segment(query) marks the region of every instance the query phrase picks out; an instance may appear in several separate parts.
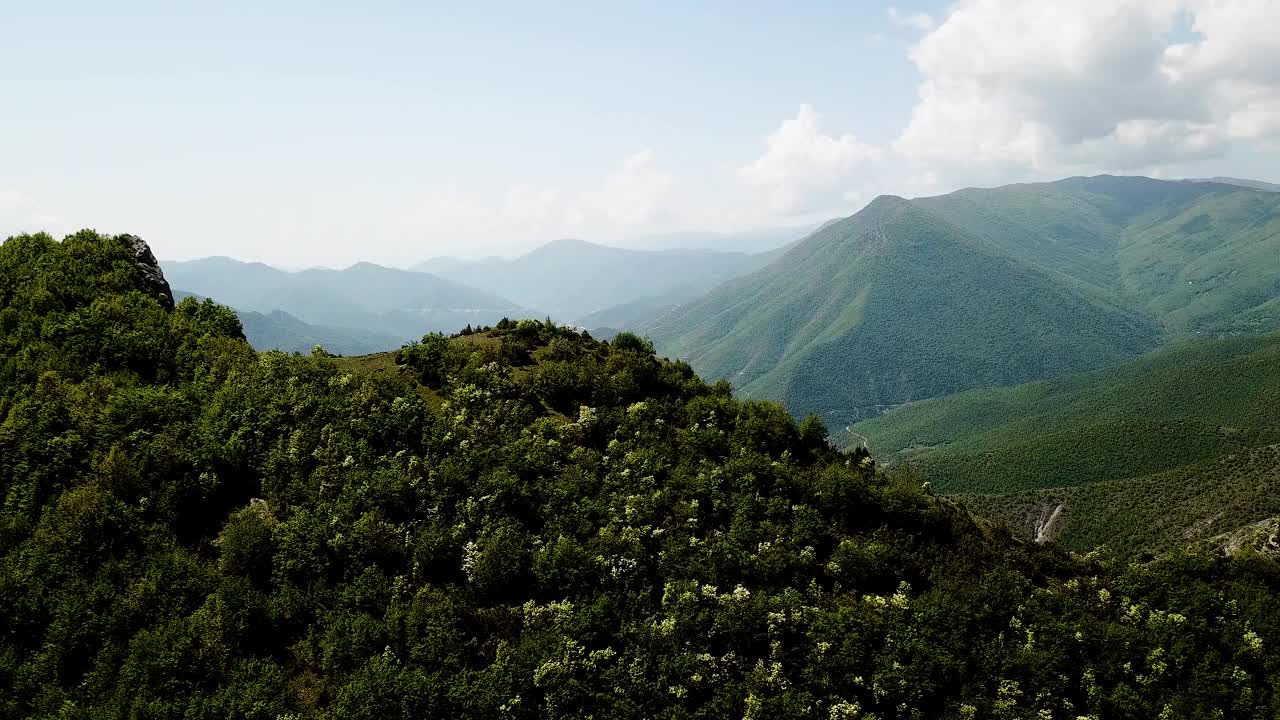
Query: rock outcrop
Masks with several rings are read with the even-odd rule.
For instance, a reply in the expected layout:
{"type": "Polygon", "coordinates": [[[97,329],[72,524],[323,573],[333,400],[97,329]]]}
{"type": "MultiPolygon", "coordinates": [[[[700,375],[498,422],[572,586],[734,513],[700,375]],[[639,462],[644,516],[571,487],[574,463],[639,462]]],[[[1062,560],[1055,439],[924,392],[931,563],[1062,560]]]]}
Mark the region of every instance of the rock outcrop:
{"type": "Polygon", "coordinates": [[[174,309],[175,303],[171,288],[166,280],[159,264],[148,244],[141,238],[134,235],[125,234],[116,237],[131,251],[137,267],[143,280],[143,290],[156,298],[165,309],[170,310],[174,309]]]}

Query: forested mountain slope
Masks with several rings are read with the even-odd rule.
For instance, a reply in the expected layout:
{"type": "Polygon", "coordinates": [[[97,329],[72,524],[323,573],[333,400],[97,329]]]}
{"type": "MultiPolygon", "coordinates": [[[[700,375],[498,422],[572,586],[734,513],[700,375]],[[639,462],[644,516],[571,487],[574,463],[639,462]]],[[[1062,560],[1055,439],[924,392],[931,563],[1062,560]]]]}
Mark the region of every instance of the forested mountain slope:
{"type": "Polygon", "coordinates": [[[1264,336],[1192,341],[1113,368],[1020,386],[978,390],[908,405],[853,426],[849,441],[868,441],[876,457],[898,466],[907,466],[941,492],[963,494],[973,506],[1036,534],[1049,516],[1058,509],[1052,534],[1074,549],[1088,550],[1103,544],[1122,551],[1162,551],[1280,513],[1280,468],[1274,452],[1280,442],[1280,332],[1264,336]]]}
{"type": "Polygon", "coordinates": [[[970,189],[942,196],[915,200],[920,206],[976,234],[1020,261],[1053,271],[1066,280],[1100,290],[1158,319],[1172,336],[1229,332],[1268,332],[1280,328],[1280,194],[1224,183],[1153,180],[1149,178],[1100,176],[982,190],[970,189]]]}
{"type": "Polygon", "coordinates": [[[799,415],[817,411],[832,428],[877,414],[884,407],[970,388],[1014,383],[1092,368],[1141,354],[1160,344],[1164,332],[1156,320],[1090,285],[1064,282],[1056,272],[1018,260],[982,235],[967,231],[913,201],[883,196],[856,215],[817,231],[769,266],[678,309],[643,329],[656,339],[662,352],[685,358],[709,377],[727,377],[746,394],[780,400],[799,415]]]}
{"type": "Polygon", "coordinates": [[[554,325],[527,320],[453,339],[432,335],[396,354],[358,360],[253,352],[230,309],[188,298],[175,306],[128,240],[85,232],[58,243],[44,235],[10,238],[0,252],[0,717],[637,718],[1032,718],[1273,717],[1280,708],[1280,569],[1272,557],[1178,554],[1143,567],[1077,557],[1017,540],[915,485],[886,478],[863,453],[839,454],[827,446],[818,422],[795,423],[779,405],[733,399],[726,384],[705,385],[685,363],[658,360],[634,334],[604,344],[554,325]]]}
{"type": "Polygon", "coordinates": [[[894,462],[908,461],[943,492],[992,493],[1067,486],[1153,473],[1280,441],[1280,332],[1260,337],[1242,337],[1188,342],[1115,367],[1021,386],[983,389],[906,405],[852,427],[866,437],[876,457],[894,462]]]}
{"type": "Polygon", "coordinates": [[[1021,529],[1033,537],[1038,534],[1074,551],[1087,552],[1103,548],[1127,558],[1173,553],[1192,543],[1210,544],[1215,537],[1235,532],[1257,522],[1280,517],[1280,443],[1261,447],[1239,448],[1229,453],[1154,474],[1050,489],[997,495],[965,495],[962,501],[984,515],[1021,529]]]}
{"type": "Polygon", "coordinates": [[[758,272],[729,283],[641,328],[666,353],[685,358],[708,377],[727,378],[748,395],[780,400],[797,413],[819,412],[831,428],[873,416],[889,406],[971,388],[1015,383],[1098,367],[1139,355],[1172,338],[1229,333],[1262,333],[1280,329],[1280,194],[1221,183],[1160,181],[1147,178],[1102,176],[988,189],[969,189],[929,199],[880,198],[856,215],[825,227],[758,272]]]}

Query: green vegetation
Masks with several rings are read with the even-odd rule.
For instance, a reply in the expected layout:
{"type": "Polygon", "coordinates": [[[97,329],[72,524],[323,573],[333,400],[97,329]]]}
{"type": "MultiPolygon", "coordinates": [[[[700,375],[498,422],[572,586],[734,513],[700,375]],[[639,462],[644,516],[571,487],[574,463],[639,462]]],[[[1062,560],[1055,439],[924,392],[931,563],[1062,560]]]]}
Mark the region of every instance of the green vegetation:
{"type": "Polygon", "coordinates": [[[1076,291],[1040,269],[1018,263],[973,236],[900,198],[880,198],[859,214],[818,231],[764,271],[731,283],[644,329],[656,338],[663,352],[686,358],[706,375],[729,378],[746,393],[780,400],[798,414],[817,412],[834,428],[879,413],[884,407],[976,387],[1016,383],[1095,367],[1148,351],[1160,342],[1161,328],[1139,314],[1076,291]]]}
{"type": "Polygon", "coordinates": [[[1231,454],[1152,475],[1041,491],[1002,495],[977,495],[964,497],[964,502],[983,514],[1033,533],[1060,507],[1059,517],[1047,534],[1061,546],[1083,552],[1105,547],[1124,557],[1166,553],[1197,542],[1206,542],[1261,520],[1280,516],[1280,445],[1272,445],[1231,454]]]}
{"type": "Polygon", "coordinates": [[[188,298],[175,307],[126,240],[84,232],[58,243],[42,235],[10,238],[0,254],[0,718],[979,718],[1264,718],[1280,712],[1280,565],[1269,556],[1180,553],[1141,567],[1025,543],[910,482],[883,475],[864,452],[835,452],[815,419],[798,424],[778,404],[733,399],[727,383],[704,384],[686,363],[657,360],[645,339],[623,332],[607,344],[550,323],[520,320],[449,338],[432,334],[396,353],[357,359],[252,351],[230,309],[188,298]]]}
{"type": "Polygon", "coordinates": [[[1280,330],[1280,279],[1275,259],[1280,256],[1280,194],[1220,183],[1193,183],[1104,176],[981,190],[971,189],[929,199],[880,198],[856,215],[815,232],[766,269],[726,285],[642,328],[664,353],[686,358],[706,376],[727,378],[748,395],[780,400],[798,414],[817,412],[833,428],[873,417],[888,407],[968,389],[1013,384],[1106,366],[1142,354],[1168,341],[1201,335],[1256,334],[1280,330]]]}
{"type": "Polygon", "coordinates": [[[1266,336],[1189,342],[1113,368],[1014,387],[978,390],[902,406],[880,417],[854,425],[852,430],[866,437],[877,457],[895,462],[906,460],[942,492],[987,494],[1067,486],[1146,475],[1280,441],[1280,332],[1266,336]]]}
{"type": "Polygon", "coordinates": [[[1276,503],[1276,465],[1265,460],[1275,455],[1264,447],[1280,441],[1280,332],[1265,336],[1191,341],[1113,368],[1015,387],[984,389],[906,405],[850,429],[867,440],[876,456],[895,465],[906,465],[940,492],[965,495],[972,506],[1033,533],[1055,507],[1063,506],[1053,536],[1072,549],[1089,550],[1104,544],[1125,553],[1168,549],[1280,513],[1276,503]]]}

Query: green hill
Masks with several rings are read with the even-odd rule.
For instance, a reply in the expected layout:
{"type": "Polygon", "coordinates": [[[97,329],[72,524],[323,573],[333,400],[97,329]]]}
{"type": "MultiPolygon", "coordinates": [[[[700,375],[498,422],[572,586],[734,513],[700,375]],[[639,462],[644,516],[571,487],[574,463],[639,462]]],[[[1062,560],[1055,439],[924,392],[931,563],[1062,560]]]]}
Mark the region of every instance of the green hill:
{"type": "Polygon", "coordinates": [[[1143,310],[1160,321],[1172,335],[1241,331],[1260,332],[1280,329],[1280,317],[1269,304],[1280,295],[1280,279],[1276,258],[1280,256],[1280,195],[1223,183],[1158,181],[1147,178],[1104,176],[982,190],[963,190],[949,195],[918,200],[919,204],[997,245],[1012,256],[1100,290],[1143,310]]]}
{"type": "Polygon", "coordinates": [[[1099,367],[1142,354],[1169,340],[1205,334],[1260,333],[1280,329],[1280,195],[1223,183],[1195,183],[1103,176],[981,190],[971,189],[929,199],[880,198],[858,214],[815,232],[765,269],[730,283],[642,328],[663,352],[686,358],[704,375],[727,378],[748,395],[781,400],[798,415],[817,411],[833,427],[870,417],[890,406],[971,388],[1016,383],[1099,367]]]}
{"type": "Polygon", "coordinates": [[[1116,367],[1021,386],[985,389],[905,405],[876,418],[853,425],[853,431],[866,437],[876,457],[908,462],[945,493],[997,493],[1040,488],[1055,488],[1150,474],[1280,441],[1280,332],[1265,336],[1191,341],[1116,367]]]}
{"type": "Polygon", "coordinates": [[[1280,513],[1280,463],[1276,463],[1280,427],[1280,332],[1265,336],[1192,341],[1113,368],[1015,387],[983,389],[906,405],[852,427],[849,440],[869,443],[874,455],[931,483],[939,492],[962,495],[979,511],[1081,551],[1105,545],[1124,553],[1167,551],[1280,513]]]}
{"type": "Polygon", "coordinates": [[[834,451],[815,420],[798,424],[777,404],[733,398],[727,383],[705,384],[682,362],[657,359],[646,341],[625,332],[606,344],[555,324],[524,320],[452,338],[432,334],[396,353],[352,359],[253,351],[232,311],[212,301],[174,300],[141,240],[82,232],[57,242],[45,235],[10,237],[0,253],[0,718],[642,718],[1265,718],[1280,705],[1280,561],[1263,551],[1225,557],[1192,550],[1138,566],[1028,543],[911,483],[879,472],[866,453],[834,451]]]}
{"type": "Polygon", "coordinates": [[[857,215],[816,232],[766,269],[729,284],[644,328],[664,352],[685,358],[710,377],[728,377],[748,395],[779,399],[797,414],[819,413],[832,427],[877,414],[882,407],[977,387],[1013,383],[1095,367],[1145,352],[1161,342],[1158,324],[1099,295],[1063,282],[1048,272],[1010,258],[981,237],[962,230],[910,201],[882,196],[857,215]]]}
{"type": "Polygon", "coordinates": [[[1040,533],[1064,547],[1084,553],[1104,546],[1121,555],[1162,554],[1280,515],[1280,443],[1258,448],[1238,449],[1228,454],[1151,475],[1053,489],[1003,495],[967,495],[962,500],[982,514],[1021,529],[1033,536],[1040,533]]]}
{"type": "Polygon", "coordinates": [[[239,310],[267,314],[280,310],[308,324],[370,333],[374,337],[393,337],[396,343],[418,338],[428,331],[457,331],[469,324],[491,324],[506,316],[522,313],[515,303],[493,294],[426,273],[399,270],[362,262],[342,270],[322,269],[287,272],[258,263],[248,263],[217,257],[183,262],[165,262],[162,267],[174,287],[201,296],[218,298],[239,310]]]}
{"type": "Polygon", "coordinates": [[[441,257],[421,263],[414,268],[508,297],[525,307],[536,308],[559,320],[597,326],[586,316],[613,307],[641,301],[670,305],[691,299],[724,281],[758,269],[776,257],[776,251],[753,254],[707,250],[640,250],[612,247],[579,240],[567,239],[545,244],[517,258],[492,258],[470,261],[441,257]]]}

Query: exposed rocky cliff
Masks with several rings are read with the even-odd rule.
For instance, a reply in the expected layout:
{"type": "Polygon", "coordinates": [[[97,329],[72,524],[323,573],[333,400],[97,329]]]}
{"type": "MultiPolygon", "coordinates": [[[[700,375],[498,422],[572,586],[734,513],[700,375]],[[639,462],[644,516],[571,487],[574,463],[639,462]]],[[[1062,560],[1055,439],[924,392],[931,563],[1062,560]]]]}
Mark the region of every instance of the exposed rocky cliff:
{"type": "Polygon", "coordinates": [[[140,237],[133,235],[126,234],[117,236],[131,251],[137,266],[143,279],[143,290],[151,294],[168,310],[172,310],[176,304],[170,287],[155,256],[147,243],[140,237]]]}

